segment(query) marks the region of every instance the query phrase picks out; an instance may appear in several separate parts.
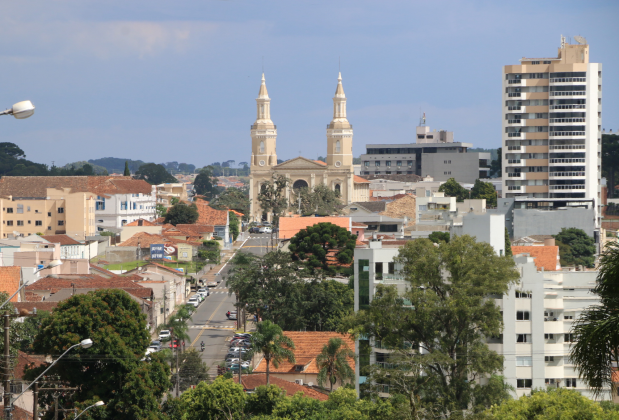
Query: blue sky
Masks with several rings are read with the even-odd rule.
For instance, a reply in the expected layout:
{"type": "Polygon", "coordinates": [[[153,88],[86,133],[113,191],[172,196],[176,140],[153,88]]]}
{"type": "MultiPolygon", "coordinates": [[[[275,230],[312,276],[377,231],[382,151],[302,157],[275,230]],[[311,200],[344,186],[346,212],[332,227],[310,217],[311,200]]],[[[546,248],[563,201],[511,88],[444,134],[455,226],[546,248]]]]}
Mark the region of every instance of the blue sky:
{"type": "Polygon", "coordinates": [[[357,157],[368,143],[412,143],[421,108],[431,128],[455,131],[455,139],[491,149],[501,146],[501,77],[503,64],[517,64],[520,57],[555,57],[561,36],[583,35],[589,40],[591,61],[603,63],[603,127],[619,131],[619,57],[617,53],[619,1],[465,1],[445,0],[421,1],[315,0],[311,1],[205,0],[184,1],[140,0],[28,0],[2,3],[0,17],[0,109],[28,98],[38,107],[35,116],[24,121],[0,116],[0,141],[17,143],[32,161],[55,165],[108,156],[159,162],[178,161],[201,166],[223,160],[248,161],[251,154],[249,128],[255,118],[255,104],[263,62],[272,106],[272,119],[278,127],[278,158],[286,159],[301,155],[312,158],[326,153],[326,127],[332,116],[332,98],[336,87],[339,58],[348,105],[349,120],[354,125],[354,152],[357,157]]]}

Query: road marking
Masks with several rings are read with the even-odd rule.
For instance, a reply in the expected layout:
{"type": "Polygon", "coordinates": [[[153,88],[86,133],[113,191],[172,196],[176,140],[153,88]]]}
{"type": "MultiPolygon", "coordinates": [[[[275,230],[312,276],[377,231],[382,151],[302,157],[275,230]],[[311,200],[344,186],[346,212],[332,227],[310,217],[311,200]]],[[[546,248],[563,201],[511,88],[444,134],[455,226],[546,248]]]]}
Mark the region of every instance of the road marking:
{"type": "MultiPolygon", "coordinates": [[[[206,322],[207,323],[209,323],[222,305],[226,301],[222,301],[218,306],[213,312],[211,316],[206,322]]],[[[191,344],[191,346],[195,346],[194,345],[200,337],[205,330],[206,330],[206,326],[202,328],[202,329],[191,344]]]]}

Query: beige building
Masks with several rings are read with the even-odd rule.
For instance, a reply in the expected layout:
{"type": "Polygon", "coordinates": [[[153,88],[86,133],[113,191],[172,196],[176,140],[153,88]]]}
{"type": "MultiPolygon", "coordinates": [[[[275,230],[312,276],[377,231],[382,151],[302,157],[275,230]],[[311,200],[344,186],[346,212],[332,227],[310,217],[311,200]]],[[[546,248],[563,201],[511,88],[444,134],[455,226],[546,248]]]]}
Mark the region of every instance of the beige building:
{"type": "Polygon", "coordinates": [[[522,58],[519,65],[506,65],[503,72],[503,197],[515,199],[515,208],[549,210],[568,207],[586,207],[595,209],[595,225],[599,227],[601,156],[602,65],[589,61],[589,46],[584,38],[576,36],[577,44],[569,44],[562,36],[557,58],[522,58]]]}
{"type": "Polygon", "coordinates": [[[188,201],[187,187],[185,183],[166,183],[164,184],[160,184],[156,186],[157,204],[160,204],[168,208],[172,206],[172,199],[176,198],[181,201],[188,201]]]}
{"type": "Polygon", "coordinates": [[[293,204],[296,200],[295,190],[302,188],[311,188],[322,183],[335,191],[339,191],[343,203],[348,204],[354,201],[367,201],[369,197],[369,182],[354,174],[352,146],[353,129],[346,116],[346,100],[340,73],[333,102],[333,119],[327,127],[327,163],[301,157],[294,158],[278,165],[277,160],[276,145],[277,131],[276,126],[271,119],[270,110],[270,102],[263,73],[257,104],[257,119],[251,127],[252,147],[250,181],[250,220],[260,220],[264,217],[257,198],[261,185],[279,175],[283,175],[291,181],[286,191],[286,198],[293,204]]]}

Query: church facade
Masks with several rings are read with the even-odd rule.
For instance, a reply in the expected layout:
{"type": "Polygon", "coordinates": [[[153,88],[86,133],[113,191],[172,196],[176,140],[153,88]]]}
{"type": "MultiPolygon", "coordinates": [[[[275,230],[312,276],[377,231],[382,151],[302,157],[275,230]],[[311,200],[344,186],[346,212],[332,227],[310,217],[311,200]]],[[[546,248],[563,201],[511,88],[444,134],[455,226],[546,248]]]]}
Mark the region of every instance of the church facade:
{"type": "Polygon", "coordinates": [[[333,102],[333,118],[327,128],[327,157],[325,162],[299,157],[278,164],[276,151],[277,129],[270,116],[270,102],[263,73],[257,103],[257,119],[251,127],[252,151],[250,169],[250,221],[259,221],[264,219],[264,211],[259,207],[258,194],[263,183],[282,175],[289,179],[289,185],[286,191],[286,197],[293,207],[296,200],[295,190],[301,188],[312,188],[319,184],[325,184],[331,189],[339,192],[343,205],[359,201],[369,201],[369,182],[361,177],[354,175],[352,147],[353,129],[346,116],[346,97],[344,92],[340,72],[333,102]]]}

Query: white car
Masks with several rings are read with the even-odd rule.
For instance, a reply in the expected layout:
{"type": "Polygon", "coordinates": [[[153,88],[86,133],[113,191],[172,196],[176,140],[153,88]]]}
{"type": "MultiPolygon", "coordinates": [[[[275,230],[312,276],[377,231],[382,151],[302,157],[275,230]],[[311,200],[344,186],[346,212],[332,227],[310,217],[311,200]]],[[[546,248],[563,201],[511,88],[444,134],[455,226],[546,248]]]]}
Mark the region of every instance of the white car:
{"type": "Polygon", "coordinates": [[[217,286],[217,282],[215,281],[210,281],[208,282],[207,283],[207,287],[215,287],[217,286]]]}
{"type": "Polygon", "coordinates": [[[268,233],[268,234],[272,233],[272,228],[268,226],[267,226],[260,227],[259,232],[260,233],[268,233]]]}
{"type": "Polygon", "coordinates": [[[200,288],[197,292],[197,294],[203,295],[205,297],[209,296],[210,293],[209,292],[208,288],[200,288]]]}
{"type": "Polygon", "coordinates": [[[159,340],[163,341],[167,340],[171,338],[171,334],[169,330],[161,330],[159,334],[159,340]]]}
{"type": "Polygon", "coordinates": [[[200,302],[198,297],[196,296],[192,296],[187,302],[187,304],[190,304],[197,308],[198,307],[200,302]]]}

